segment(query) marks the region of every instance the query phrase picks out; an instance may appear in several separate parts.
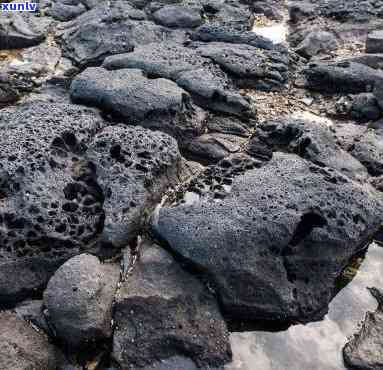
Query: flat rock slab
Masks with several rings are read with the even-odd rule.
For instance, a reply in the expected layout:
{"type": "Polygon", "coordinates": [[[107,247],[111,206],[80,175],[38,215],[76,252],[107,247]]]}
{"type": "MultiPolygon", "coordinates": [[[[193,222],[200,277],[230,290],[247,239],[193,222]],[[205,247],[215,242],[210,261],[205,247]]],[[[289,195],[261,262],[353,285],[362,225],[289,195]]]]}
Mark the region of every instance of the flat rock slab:
{"type": "Polygon", "coordinates": [[[317,166],[293,154],[273,153],[273,158],[258,169],[253,169],[257,164],[249,158],[234,157],[230,160],[224,160],[214,167],[208,167],[204,174],[195,179],[185,191],[184,198],[172,206],[162,208],[152,221],[153,233],[162,241],[193,270],[202,273],[215,289],[222,307],[227,315],[237,319],[260,319],[284,321],[304,321],[322,318],[333,295],[335,280],[352,256],[375,234],[383,220],[383,197],[371,187],[359,185],[331,168],[317,166]]]}
{"type": "Polygon", "coordinates": [[[97,342],[107,339],[112,335],[112,306],[120,275],[119,264],[101,264],[97,257],[87,254],[81,254],[70,259],[58,269],[50,280],[44,294],[44,304],[47,309],[48,319],[53,328],[55,335],[72,351],[95,346],[97,342]]]}
{"type": "Polygon", "coordinates": [[[322,91],[332,93],[353,93],[370,92],[373,90],[376,83],[383,81],[383,72],[372,68],[362,64],[345,61],[346,62],[324,63],[312,64],[307,68],[303,70],[303,74],[307,80],[306,87],[311,90],[322,91]]]}
{"type": "Polygon", "coordinates": [[[63,354],[50,343],[45,335],[35,330],[25,321],[9,311],[2,311],[0,314],[0,323],[1,327],[0,336],[1,343],[0,350],[0,367],[4,370],[27,369],[54,369],[59,367],[63,362],[63,354]]]}
{"type": "Polygon", "coordinates": [[[196,103],[205,108],[220,112],[229,113],[241,116],[251,116],[252,112],[249,102],[242,96],[234,85],[230,77],[217,65],[210,59],[202,56],[200,52],[194,48],[188,48],[175,43],[162,43],[158,44],[153,44],[147,47],[137,47],[134,52],[115,56],[107,58],[103,64],[106,69],[137,68],[143,70],[146,74],[150,76],[167,78],[174,81],[182,88],[190,93],[196,103]],[[204,76],[203,80],[200,76],[204,76]]]}
{"type": "Polygon", "coordinates": [[[375,312],[367,312],[366,316],[359,331],[346,345],[343,350],[343,354],[346,365],[352,369],[375,370],[383,369],[383,297],[381,292],[375,288],[369,288],[373,295],[377,298],[379,305],[375,312]]]}
{"type": "Polygon", "coordinates": [[[187,368],[193,368],[193,362],[200,368],[209,368],[220,367],[231,360],[231,353],[227,328],[214,299],[197,279],[183,271],[170,255],[158,246],[147,243],[141,248],[140,257],[131,274],[127,276],[116,297],[115,316],[116,329],[114,333],[113,350],[113,356],[123,368],[140,369],[163,368],[157,362],[164,360],[175,366],[176,357],[186,357],[191,360],[187,368]]]}
{"type": "Polygon", "coordinates": [[[190,137],[196,136],[202,132],[202,125],[206,114],[199,108],[193,105],[189,94],[172,81],[162,78],[146,78],[142,71],[137,69],[125,69],[110,71],[100,68],[88,68],[73,80],[70,91],[71,99],[75,102],[98,107],[129,124],[136,124],[148,128],[161,130],[177,138],[181,142],[190,137]]]}

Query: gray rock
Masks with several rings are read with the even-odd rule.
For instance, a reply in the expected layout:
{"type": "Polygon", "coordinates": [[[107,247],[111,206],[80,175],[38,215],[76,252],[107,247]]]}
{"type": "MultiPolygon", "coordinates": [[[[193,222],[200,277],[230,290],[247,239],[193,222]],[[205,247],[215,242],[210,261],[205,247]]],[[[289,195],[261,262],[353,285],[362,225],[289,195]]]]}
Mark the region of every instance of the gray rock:
{"type": "Polygon", "coordinates": [[[114,264],[101,264],[97,257],[87,254],[82,254],[70,259],[58,269],[50,280],[44,294],[44,304],[48,311],[48,319],[57,337],[71,350],[94,346],[98,341],[108,339],[112,334],[112,305],[120,274],[119,266],[114,264]]]}
{"type": "Polygon", "coordinates": [[[362,93],[351,97],[351,109],[350,113],[351,117],[360,122],[375,121],[379,119],[382,115],[382,110],[379,106],[376,97],[371,93],[362,93]]]}
{"type": "Polygon", "coordinates": [[[363,180],[367,178],[367,172],[365,167],[357,160],[339,145],[338,145],[334,129],[319,121],[298,120],[286,118],[284,121],[271,121],[260,125],[256,132],[256,134],[252,140],[260,140],[267,144],[273,151],[280,150],[296,154],[309,161],[319,166],[331,168],[336,170],[353,179],[363,180]]]}
{"type": "Polygon", "coordinates": [[[253,112],[248,101],[238,93],[239,92],[225,73],[208,58],[204,58],[196,49],[184,47],[178,44],[172,43],[161,43],[159,44],[153,44],[147,47],[137,47],[134,52],[110,57],[106,59],[103,65],[106,69],[136,68],[141,69],[148,75],[154,77],[161,77],[170,79],[174,81],[181,87],[191,94],[196,103],[206,108],[221,112],[235,114],[241,116],[252,116],[253,112]],[[203,80],[200,76],[204,76],[203,80]]]}
{"type": "Polygon", "coordinates": [[[222,365],[231,360],[231,353],[227,328],[214,299],[197,279],[184,272],[168,253],[157,246],[148,243],[143,246],[139,260],[135,266],[132,273],[122,285],[116,298],[115,315],[116,329],[114,335],[113,356],[124,369],[142,369],[161,368],[157,362],[168,361],[172,364],[178,356],[190,358],[196,365],[200,368],[208,368],[222,365]]]}
{"type": "Polygon", "coordinates": [[[309,59],[314,56],[324,53],[326,54],[330,51],[335,50],[338,46],[338,42],[336,37],[333,33],[325,31],[318,30],[309,33],[302,41],[297,47],[295,51],[300,55],[304,57],[309,59]]]}
{"type": "Polygon", "coordinates": [[[101,64],[104,59],[109,55],[117,54],[132,51],[135,46],[166,40],[171,37],[171,31],[152,22],[145,20],[145,13],[131,6],[126,2],[118,1],[100,5],[81,15],[71,22],[63,24],[58,35],[58,41],[60,42],[64,55],[81,67],[101,64]]]}
{"type": "Polygon", "coordinates": [[[215,163],[232,154],[240,151],[241,147],[246,143],[246,139],[238,136],[218,133],[208,133],[193,139],[186,148],[187,155],[202,163],[215,163]]]}
{"type": "Polygon", "coordinates": [[[83,154],[96,132],[103,127],[104,121],[92,110],[72,105],[37,102],[33,102],[0,111],[0,197],[1,201],[0,220],[0,305],[7,305],[36,295],[42,289],[57,266],[67,259],[83,250],[95,241],[102,230],[104,215],[102,208],[103,196],[97,183],[93,165],[81,160],[83,154]]]}
{"type": "Polygon", "coordinates": [[[73,80],[70,91],[71,99],[77,103],[81,103],[98,107],[129,124],[138,124],[144,127],[163,131],[177,138],[180,143],[188,141],[190,137],[194,137],[202,132],[205,113],[199,108],[193,105],[189,94],[172,81],[162,78],[146,78],[140,69],[125,69],[110,71],[100,68],[88,68],[73,80]]]}
{"type": "Polygon", "coordinates": [[[383,81],[383,72],[369,67],[365,65],[346,61],[347,62],[324,63],[312,64],[302,72],[307,81],[306,87],[313,90],[335,93],[353,93],[368,92],[372,91],[377,82],[383,81]]]}
{"type": "Polygon", "coordinates": [[[375,288],[369,288],[371,292],[378,301],[379,305],[377,309],[374,313],[368,311],[359,331],[346,345],[343,349],[343,354],[346,365],[352,369],[375,370],[379,370],[383,369],[383,297],[381,292],[375,288]]]}
{"type": "Polygon", "coordinates": [[[37,45],[45,39],[45,30],[40,27],[42,23],[37,16],[33,13],[7,12],[2,12],[2,15],[0,19],[0,50],[7,49],[19,49],[37,45]]]}
{"type": "Polygon", "coordinates": [[[79,1],[74,1],[73,4],[66,4],[64,0],[56,1],[52,6],[47,13],[55,19],[61,21],[68,21],[75,18],[83,13],[87,10],[85,6],[79,1]]]}
{"type": "Polygon", "coordinates": [[[379,130],[369,129],[351,124],[346,124],[337,126],[336,125],[335,132],[339,142],[347,151],[364,165],[372,176],[379,176],[383,174],[383,143],[382,134],[379,130]]]}
{"type": "Polygon", "coordinates": [[[121,248],[125,246],[136,238],[142,227],[146,217],[154,207],[160,201],[166,190],[176,182],[181,158],[176,141],[166,134],[146,130],[140,127],[130,127],[120,125],[107,127],[97,134],[87,152],[87,156],[93,163],[97,163],[98,182],[105,196],[104,206],[105,216],[104,225],[100,239],[103,244],[121,248]]]}
{"type": "Polygon", "coordinates": [[[0,314],[0,326],[1,324],[0,339],[1,343],[0,350],[0,366],[2,370],[35,369],[56,369],[63,361],[63,357],[59,350],[49,343],[48,338],[42,333],[35,330],[27,323],[15,314],[8,311],[2,311],[0,314]]]}
{"type": "Polygon", "coordinates": [[[383,69],[383,53],[379,54],[361,54],[346,58],[343,60],[355,63],[363,64],[369,67],[376,69],[383,69]]]}
{"type": "Polygon", "coordinates": [[[383,31],[378,30],[371,33],[367,36],[366,43],[366,53],[382,53],[383,51],[383,31]]]}
{"type": "Polygon", "coordinates": [[[25,301],[16,306],[14,310],[16,312],[17,316],[28,322],[32,323],[36,327],[42,330],[47,334],[52,334],[49,325],[46,320],[44,313],[43,302],[42,300],[31,300],[29,301],[25,301]]]}
{"type": "Polygon", "coordinates": [[[197,50],[202,56],[210,59],[221,67],[234,81],[237,86],[241,88],[254,88],[260,90],[278,90],[282,88],[286,85],[288,79],[289,61],[289,56],[287,52],[262,50],[249,45],[245,45],[224,43],[209,43],[198,48],[197,50]]]}
{"type": "Polygon", "coordinates": [[[199,12],[193,9],[179,5],[167,5],[154,12],[152,16],[156,23],[160,24],[166,27],[183,28],[193,28],[197,27],[201,25],[203,21],[199,12]]]}
{"type": "Polygon", "coordinates": [[[294,25],[295,24],[298,23],[303,20],[313,16],[315,15],[315,5],[309,2],[301,1],[291,1],[288,5],[289,15],[290,19],[294,25]]]}
{"type": "Polygon", "coordinates": [[[195,41],[210,42],[220,42],[236,44],[247,44],[258,48],[265,49],[274,49],[274,43],[270,40],[250,31],[237,31],[230,29],[222,28],[222,27],[209,24],[201,26],[197,29],[191,34],[191,39],[195,41]]]}
{"type": "Polygon", "coordinates": [[[209,167],[185,189],[186,201],[161,208],[152,221],[152,229],[156,237],[167,245],[189,268],[202,274],[214,288],[225,313],[237,319],[260,319],[284,321],[303,321],[322,318],[333,295],[335,281],[352,256],[375,234],[383,220],[383,199],[380,193],[374,191],[372,187],[359,185],[331,168],[317,166],[293,154],[274,153],[273,159],[257,169],[250,169],[260,165],[248,158],[235,157],[231,160],[224,160],[214,167],[209,167]],[[196,193],[193,198],[189,193],[196,193]]]}

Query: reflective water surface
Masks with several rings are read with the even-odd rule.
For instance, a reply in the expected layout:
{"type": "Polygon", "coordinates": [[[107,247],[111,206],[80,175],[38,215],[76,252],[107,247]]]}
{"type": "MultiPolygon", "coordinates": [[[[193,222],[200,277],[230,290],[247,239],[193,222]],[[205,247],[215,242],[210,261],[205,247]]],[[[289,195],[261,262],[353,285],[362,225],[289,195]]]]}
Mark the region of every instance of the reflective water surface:
{"type": "Polygon", "coordinates": [[[365,287],[372,287],[383,288],[383,247],[372,243],[362,264],[353,280],[337,294],[330,304],[329,311],[323,321],[311,323],[306,325],[296,325],[285,331],[275,333],[262,331],[241,333],[232,333],[231,341],[234,357],[233,363],[227,366],[225,370],[342,370],[346,369],[343,362],[342,349],[347,340],[357,329],[366,312],[375,310],[378,304],[365,287]]]}

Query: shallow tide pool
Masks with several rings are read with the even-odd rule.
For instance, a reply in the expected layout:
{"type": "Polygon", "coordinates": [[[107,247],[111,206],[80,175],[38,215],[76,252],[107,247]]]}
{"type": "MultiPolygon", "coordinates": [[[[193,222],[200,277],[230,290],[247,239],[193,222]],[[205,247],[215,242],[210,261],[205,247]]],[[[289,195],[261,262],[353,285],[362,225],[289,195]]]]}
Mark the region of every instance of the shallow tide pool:
{"type": "Polygon", "coordinates": [[[346,370],[343,362],[342,349],[348,338],[356,332],[361,321],[367,311],[374,311],[378,304],[366,288],[371,287],[383,288],[383,248],[373,243],[370,247],[354,279],[343,289],[337,294],[330,304],[328,313],[322,321],[301,325],[292,326],[288,330],[279,332],[259,332],[231,333],[231,341],[234,357],[233,363],[226,366],[225,370],[346,370]]]}

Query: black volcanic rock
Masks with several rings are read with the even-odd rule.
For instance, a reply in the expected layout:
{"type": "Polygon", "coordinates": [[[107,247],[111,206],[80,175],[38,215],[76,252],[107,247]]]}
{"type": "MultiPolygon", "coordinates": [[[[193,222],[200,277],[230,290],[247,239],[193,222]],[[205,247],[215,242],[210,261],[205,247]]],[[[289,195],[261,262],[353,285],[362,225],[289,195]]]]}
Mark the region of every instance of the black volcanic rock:
{"type": "Polygon", "coordinates": [[[335,281],[352,256],[372,238],[379,228],[383,220],[383,200],[380,194],[367,185],[362,186],[330,168],[320,167],[293,154],[276,153],[264,164],[237,156],[230,160],[225,159],[213,167],[208,167],[203,175],[191,181],[190,186],[185,189],[185,198],[174,205],[162,207],[152,220],[153,234],[190,268],[203,276],[214,287],[225,313],[237,319],[260,319],[284,321],[304,321],[321,318],[326,311],[334,292],[335,281]],[[196,193],[192,198],[189,193],[196,193]]]}
{"type": "Polygon", "coordinates": [[[147,130],[140,127],[131,127],[119,125],[107,127],[96,135],[87,152],[87,159],[97,164],[98,182],[105,196],[104,206],[105,216],[104,226],[101,237],[101,241],[108,245],[123,247],[136,238],[145,220],[145,216],[160,200],[167,188],[176,182],[181,158],[176,141],[169,136],[160,132],[147,130]]]}
{"type": "Polygon", "coordinates": [[[135,46],[148,44],[154,42],[159,42],[172,37],[172,31],[147,20],[144,12],[133,7],[127,3],[122,1],[118,1],[110,4],[106,3],[96,7],[81,15],[71,22],[65,23],[60,26],[61,29],[57,38],[62,48],[64,55],[81,67],[101,64],[106,56],[132,51],[135,46]]]}
{"type": "Polygon", "coordinates": [[[0,50],[7,49],[19,49],[37,45],[44,41],[46,34],[45,22],[42,22],[40,18],[33,13],[8,12],[2,12],[2,15],[0,19],[0,50]]]}
{"type": "Polygon", "coordinates": [[[345,150],[337,143],[336,130],[321,122],[305,120],[298,120],[285,117],[287,118],[276,121],[270,121],[259,125],[258,129],[255,136],[250,142],[250,147],[252,144],[252,140],[260,140],[274,151],[278,150],[285,151],[296,154],[309,161],[319,166],[332,168],[353,179],[365,180],[368,174],[366,169],[361,163],[345,150]]]}
{"type": "Polygon", "coordinates": [[[104,125],[104,121],[93,111],[86,108],[62,104],[42,103],[37,104],[29,103],[13,108],[3,109],[0,114],[0,203],[0,305],[11,303],[32,294],[42,287],[57,266],[64,260],[76,254],[97,238],[102,229],[104,217],[102,208],[103,196],[95,178],[94,167],[81,159],[94,134],[104,125]]]}
{"type": "Polygon", "coordinates": [[[191,360],[185,369],[194,369],[193,362],[201,369],[220,367],[231,360],[231,354],[228,331],[213,297],[196,278],[183,271],[170,255],[158,246],[146,243],[142,246],[139,259],[133,270],[122,284],[116,299],[115,314],[116,329],[114,333],[113,350],[113,356],[123,368],[136,369],[153,369],[181,369],[185,367],[177,365],[176,357],[186,357],[191,360]],[[175,367],[157,366],[157,362],[164,362],[175,367]]]}
{"type": "Polygon", "coordinates": [[[197,27],[202,24],[203,20],[200,14],[201,13],[196,10],[180,5],[167,5],[154,12],[152,16],[155,22],[162,25],[162,26],[174,28],[193,28],[197,27]]]}
{"type": "Polygon", "coordinates": [[[383,72],[369,67],[365,65],[357,63],[345,61],[346,62],[324,63],[312,64],[307,68],[302,71],[307,81],[306,87],[309,89],[333,93],[355,93],[368,92],[372,91],[376,83],[383,81],[383,72]]]}
{"type": "Polygon", "coordinates": [[[172,81],[162,78],[146,78],[140,69],[125,69],[110,71],[96,67],[87,69],[74,79],[71,86],[71,97],[74,102],[96,106],[114,115],[129,124],[137,124],[149,128],[163,131],[175,137],[182,143],[202,132],[205,114],[201,109],[192,104],[189,94],[172,81]]]}
{"type": "Polygon", "coordinates": [[[231,80],[211,59],[203,57],[199,51],[193,48],[189,48],[173,43],[162,43],[158,44],[153,44],[147,47],[137,47],[134,52],[130,53],[113,56],[106,59],[103,65],[106,69],[137,68],[142,70],[148,75],[154,77],[161,77],[170,79],[174,81],[181,87],[190,93],[196,103],[206,108],[221,112],[234,114],[241,116],[251,116],[253,113],[249,103],[245,98],[241,96],[231,80]]]}
{"type": "Polygon", "coordinates": [[[76,350],[93,346],[98,342],[109,338],[112,334],[112,305],[120,274],[120,270],[118,264],[101,264],[97,257],[87,254],[81,254],[70,259],[59,268],[50,280],[44,294],[44,304],[47,309],[48,320],[56,336],[71,350],[76,350]]]}

